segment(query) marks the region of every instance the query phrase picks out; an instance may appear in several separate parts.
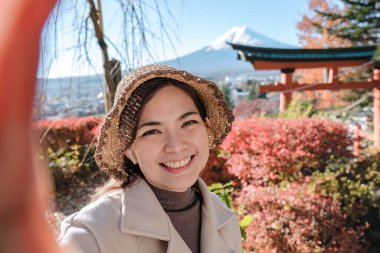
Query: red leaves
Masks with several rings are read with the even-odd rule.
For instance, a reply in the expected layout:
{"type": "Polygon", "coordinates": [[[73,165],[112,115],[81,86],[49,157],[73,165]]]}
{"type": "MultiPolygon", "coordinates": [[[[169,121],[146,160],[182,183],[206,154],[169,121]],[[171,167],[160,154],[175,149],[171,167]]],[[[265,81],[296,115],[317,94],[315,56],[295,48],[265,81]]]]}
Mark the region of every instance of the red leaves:
{"type": "Polygon", "coordinates": [[[266,99],[262,99],[256,98],[258,99],[250,100],[243,100],[236,105],[233,111],[235,118],[245,118],[250,117],[254,115],[259,116],[267,115],[271,115],[277,112],[279,104],[278,101],[274,101],[266,99]]]}
{"type": "Polygon", "coordinates": [[[210,162],[214,167],[225,167],[225,170],[239,178],[242,189],[234,192],[233,205],[240,210],[240,217],[247,215],[253,215],[253,222],[245,228],[247,233],[247,238],[243,243],[247,252],[357,252],[360,246],[359,239],[364,233],[361,227],[353,229],[345,226],[344,214],[341,209],[339,201],[329,197],[322,196],[313,188],[309,175],[315,171],[323,171],[331,156],[340,157],[350,157],[351,153],[347,149],[351,141],[344,125],[331,121],[319,119],[299,119],[295,120],[275,119],[245,119],[235,121],[232,130],[218,151],[219,159],[214,153],[210,162]]]}
{"type": "Polygon", "coordinates": [[[302,169],[315,170],[322,169],[328,159],[332,156],[339,157],[344,156],[350,158],[351,154],[347,149],[350,143],[346,128],[341,124],[336,122],[318,119],[299,119],[295,120],[275,119],[247,119],[235,121],[231,132],[220,147],[229,154],[225,157],[227,160],[225,165],[231,173],[241,179],[244,184],[266,185],[268,182],[279,181],[290,176],[294,177],[300,173],[302,169]]]}
{"type": "Polygon", "coordinates": [[[359,238],[362,236],[362,229],[358,228],[354,230],[344,226],[344,217],[340,208],[339,202],[330,198],[323,197],[313,191],[308,184],[308,177],[303,179],[283,186],[248,186],[244,187],[235,201],[239,204],[244,205],[245,210],[241,216],[248,214],[253,215],[253,222],[246,228],[247,238],[243,243],[245,249],[249,252],[350,252],[359,252],[360,248],[359,238]]]}
{"type": "Polygon", "coordinates": [[[50,147],[55,150],[61,147],[67,147],[72,144],[85,145],[92,143],[98,131],[98,127],[103,118],[90,117],[74,118],[65,118],[53,120],[46,120],[34,122],[33,127],[36,131],[44,146],[50,147]]]}

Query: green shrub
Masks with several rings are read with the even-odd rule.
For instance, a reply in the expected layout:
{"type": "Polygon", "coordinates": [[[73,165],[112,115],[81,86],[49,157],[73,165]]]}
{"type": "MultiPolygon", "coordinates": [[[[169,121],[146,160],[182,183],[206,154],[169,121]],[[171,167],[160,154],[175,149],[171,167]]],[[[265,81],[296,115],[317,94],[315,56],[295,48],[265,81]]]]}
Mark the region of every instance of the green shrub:
{"type": "MultiPolygon", "coordinates": [[[[212,184],[208,187],[210,191],[216,194],[226,205],[228,207],[231,209],[234,209],[232,205],[232,199],[231,195],[234,191],[233,182],[231,181],[229,182],[224,184],[220,183],[214,183],[212,184]]],[[[251,215],[246,215],[241,218],[241,219],[239,223],[241,235],[244,240],[247,236],[246,229],[252,222],[253,220],[253,216],[251,215]]]]}
{"type": "Polygon", "coordinates": [[[60,148],[55,151],[51,148],[48,148],[47,153],[48,166],[51,171],[55,187],[57,192],[67,191],[71,184],[80,181],[87,179],[93,175],[98,169],[95,162],[88,162],[92,159],[94,152],[94,147],[85,148],[75,144],[65,148],[60,148]]]}
{"type": "Polygon", "coordinates": [[[345,225],[353,228],[358,227],[366,228],[362,242],[370,245],[370,249],[380,250],[380,246],[376,246],[380,240],[380,153],[363,156],[356,159],[338,158],[330,160],[327,165],[325,172],[314,172],[311,187],[326,197],[331,197],[339,201],[343,212],[346,218],[345,225]]]}
{"type": "Polygon", "coordinates": [[[69,192],[73,184],[81,184],[85,183],[99,170],[93,158],[95,148],[96,138],[102,118],[91,117],[73,118],[65,118],[53,120],[43,120],[34,122],[33,127],[35,133],[39,139],[44,149],[44,154],[41,154],[42,158],[47,161],[52,174],[53,179],[56,190],[56,194],[65,194],[69,192]]]}
{"type": "Polygon", "coordinates": [[[217,183],[215,183],[211,185],[208,187],[210,191],[216,194],[227,206],[227,207],[231,208],[232,207],[231,204],[232,200],[231,198],[231,194],[234,190],[232,184],[232,182],[229,182],[225,184],[217,183]]]}
{"type": "Polygon", "coordinates": [[[296,119],[294,118],[305,117],[310,117],[314,115],[317,111],[312,101],[307,100],[303,100],[299,98],[294,98],[289,104],[286,110],[279,115],[281,118],[296,119]]]}

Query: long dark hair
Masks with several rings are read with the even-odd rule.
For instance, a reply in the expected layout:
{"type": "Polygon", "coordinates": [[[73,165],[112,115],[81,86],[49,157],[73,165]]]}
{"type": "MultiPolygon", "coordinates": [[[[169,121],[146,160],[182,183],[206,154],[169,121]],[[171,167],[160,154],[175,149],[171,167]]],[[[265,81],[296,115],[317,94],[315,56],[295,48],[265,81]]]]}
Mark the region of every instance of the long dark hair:
{"type": "MultiPolygon", "coordinates": [[[[191,86],[173,79],[165,78],[156,78],[146,81],[137,88],[133,92],[129,98],[121,113],[119,127],[120,136],[123,136],[123,132],[133,128],[132,135],[132,139],[135,139],[137,127],[141,114],[142,109],[144,106],[161,88],[172,85],[184,91],[190,96],[197,108],[203,121],[205,121],[207,117],[207,112],[204,103],[198,94],[191,86]]],[[[127,175],[125,179],[121,184],[116,182],[116,180],[111,179],[96,193],[92,199],[93,200],[97,199],[105,193],[122,188],[128,187],[130,185],[138,179],[145,178],[138,164],[134,164],[127,156],[124,156],[124,165],[123,163],[125,174],[127,175]]]]}

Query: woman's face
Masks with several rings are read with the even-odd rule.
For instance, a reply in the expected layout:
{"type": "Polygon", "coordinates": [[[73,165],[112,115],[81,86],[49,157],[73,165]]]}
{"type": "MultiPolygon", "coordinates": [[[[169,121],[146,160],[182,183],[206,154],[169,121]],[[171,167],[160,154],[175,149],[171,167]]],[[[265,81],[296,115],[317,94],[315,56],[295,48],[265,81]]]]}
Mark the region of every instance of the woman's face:
{"type": "Polygon", "coordinates": [[[154,186],[167,190],[180,192],[185,191],[195,183],[201,171],[205,166],[209,156],[208,133],[208,128],[202,119],[196,106],[190,96],[182,90],[174,86],[169,85],[162,88],[148,101],[142,109],[137,128],[136,137],[133,143],[126,153],[131,160],[138,163],[147,181],[154,186]]]}

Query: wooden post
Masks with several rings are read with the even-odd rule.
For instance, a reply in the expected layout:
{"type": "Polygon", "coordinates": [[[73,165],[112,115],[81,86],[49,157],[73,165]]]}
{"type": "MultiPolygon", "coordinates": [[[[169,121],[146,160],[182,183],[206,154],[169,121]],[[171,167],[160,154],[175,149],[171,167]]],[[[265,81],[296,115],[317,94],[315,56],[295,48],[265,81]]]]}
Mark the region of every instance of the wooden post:
{"type": "Polygon", "coordinates": [[[354,130],[354,155],[357,156],[360,154],[360,148],[361,136],[360,129],[361,131],[360,125],[356,124],[354,130]]]}
{"type": "MultiPolygon", "coordinates": [[[[380,151],[380,87],[378,88],[374,88],[373,91],[373,97],[374,101],[373,102],[374,106],[373,111],[373,123],[374,131],[373,135],[374,145],[377,150],[380,151]]],[[[373,80],[375,81],[379,81],[380,79],[380,69],[374,69],[373,74],[373,80]]]]}
{"type": "Polygon", "coordinates": [[[328,71],[328,83],[333,84],[338,83],[339,81],[337,77],[338,72],[338,68],[330,68],[328,71]]]}
{"type": "Polygon", "coordinates": [[[285,93],[281,93],[280,96],[280,112],[284,112],[286,109],[291,100],[292,96],[293,95],[289,92],[285,93]]]}
{"type": "MultiPolygon", "coordinates": [[[[292,81],[294,69],[282,69],[281,72],[281,84],[287,87],[291,88],[293,83],[293,79],[292,81]]],[[[292,92],[282,92],[280,95],[280,109],[279,107],[280,112],[282,112],[286,110],[286,108],[290,102],[292,97],[292,92]]]]}

